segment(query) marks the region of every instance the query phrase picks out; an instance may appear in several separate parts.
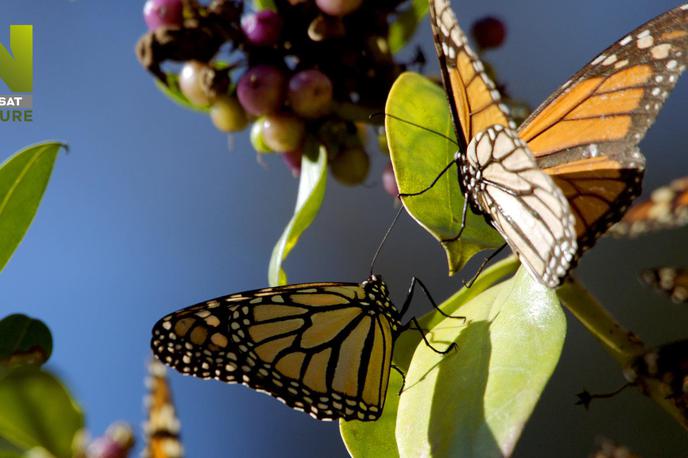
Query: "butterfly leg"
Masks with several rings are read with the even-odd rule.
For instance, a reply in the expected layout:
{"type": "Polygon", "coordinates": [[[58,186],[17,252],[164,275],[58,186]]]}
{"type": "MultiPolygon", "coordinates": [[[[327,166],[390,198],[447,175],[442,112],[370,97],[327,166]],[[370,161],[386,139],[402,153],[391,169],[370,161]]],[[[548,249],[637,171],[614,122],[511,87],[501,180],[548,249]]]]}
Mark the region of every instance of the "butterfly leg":
{"type": "Polygon", "coordinates": [[[457,164],[455,160],[449,163],[435,178],[431,183],[431,184],[422,190],[417,192],[411,193],[399,193],[397,197],[401,198],[404,197],[411,197],[420,195],[426,192],[432,188],[452,166],[452,165],[457,164]]]}
{"type": "Polygon", "coordinates": [[[462,281],[465,288],[470,288],[479,276],[482,271],[484,270],[485,266],[508,245],[505,243],[488,256],[484,258],[475,274],[473,276],[468,282],[462,281]]]}
{"type": "Polygon", "coordinates": [[[418,331],[421,336],[424,343],[427,346],[436,353],[439,354],[444,355],[457,348],[457,343],[453,342],[444,350],[439,350],[432,345],[427,339],[424,332],[416,318],[417,317],[412,317],[405,327],[407,329],[414,329],[418,331]],[[415,327],[413,328],[409,327],[412,323],[415,327]]]}
{"type": "Polygon", "coordinates": [[[445,243],[454,242],[460,238],[466,226],[466,222],[468,206],[468,199],[464,197],[464,201],[462,210],[462,214],[461,225],[457,234],[457,235],[448,239],[443,239],[442,242],[445,243]]]}
{"type": "Polygon", "coordinates": [[[401,395],[405,386],[406,380],[405,373],[397,366],[393,364],[391,365],[392,369],[393,369],[399,373],[402,378],[402,384],[398,392],[399,397],[401,395]]]}
{"type": "Polygon", "coordinates": [[[453,316],[448,314],[441,310],[427,288],[421,280],[414,276],[413,275],[408,291],[406,299],[401,309],[402,316],[407,310],[410,305],[411,300],[414,294],[416,283],[420,286],[433,307],[435,309],[442,315],[448,318],[459,319],[465,321],[465,317],[461,316],[453,316]]]}

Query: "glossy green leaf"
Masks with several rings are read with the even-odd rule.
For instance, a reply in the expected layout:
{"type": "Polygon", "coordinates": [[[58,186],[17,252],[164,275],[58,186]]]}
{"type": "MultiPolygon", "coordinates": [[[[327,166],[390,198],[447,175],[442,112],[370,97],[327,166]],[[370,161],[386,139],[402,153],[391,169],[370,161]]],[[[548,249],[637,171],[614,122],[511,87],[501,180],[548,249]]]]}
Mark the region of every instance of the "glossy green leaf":
{"type": "Polygon", "coordinates": [[[25,315],[19,314],[12,314],[0,320],[0,365],[11,366],[27,364],[40,365],[48,360],[52,351],[52,337],[49,328],[40,320],[32,319],[25,315]]]}
{"type": "Polygon", "coordinates": [[[72,446],[75,435],[84,427],[84,418],[81,410],[71,397],[66,388],[52,374],[30,366],[25,366],[0,373],[0,437],[18,449],[27,450],[41,446],[57,458],[72,457],[72,446]]]}
{"type": "Polygon", "coordinates": [[[398,14],[395,20],[389,27],[388,40],[391,52],[395,53],[405,46],[413,36],[421,20],[427,15],[428,7],[428,0],[412,0],[409,5],[398,14]]]}
{"type": "Polygon", "coordinates": [[[435,325],[429,334],[430,341],[437,349],[445,349],[454,341],[458,349],[446,355],[439,355],[425,345],[418,345],[406,376],[406,386],[399,403],[396,427],[396,437],[401,457],[431,456],[444,457],[498,457],[511,455],[519,437],[558,361],[563,345],[566,327],[565,318],[554,290],[547,289],[532,278],[522,267],[513,278],[487,290],[462,305],[458,311],[467,318],[466,324],[448,318],[435,325]]]}
{"type": "MultiPolygon", "coordinates": [[[[353,421],[340,423],[340,432],[349,453],[356,458],[379,457],[391,458],[399,456],[395,434],[399,397],[398,393],[401,385],[401,376],[393,369],[391,376],[382,416],[375,422],[367,422],[353,421]]],[[[478,295],[502,278],[515,272],[519,264],[515,258],[511,257],[499,262],[488,268],[483,272],[470,289],[463,288],[449,299],[439,306],[446,314],[453,314],[460,305],[478,295]]],[[[403,371],[407,371],[415,349],[421,342],[420,334],[414,330],[408,330],[399,337],[395,344],[393,356],[394,365],[403,371]]],[[[443,315],[434,309],[419,319],[422,328],[429,329],[444,319],[443,315]]]]}
{"type": "MultiPolygon", "coordinates": [[[[401,193],[415,193],[427,188],[445,167],[453,161],[457,147],[441,135],[454,139],[455,135],[445,94],[442,88],[421,75],[408,72],[401,75],[394,84],[387,99],[386,110],[386,128],[388,144],[397,182],[401,193]]],[[[466,226],[461,238],[457,241],[443,242],[456,236],[459,231],[464,200],[460,190],[455,165],[424,194],[403,198],[403,203],[410,215],[434,237],[441,242],[447,256],[450,274],[457,272],[473,256],[481,250],[497,248],[504,243],[500,235],[480,216],[468,211],[466,226]]]]}
{"type": "Polygon", "coordinates": [[[373,422],[351,421],[340,421],[340,432],[345,445],[351,456],[357,458],[390,458],[399,457],[395,437],[395,433],[398,403],[400,398],[398,393],[402,385],[402,376],[392,369],[385,403],[381,417],[373,422]]]}
{"type": "Polygon", "coordinates": [[[154,80],[156,85],[161,92],[174,102],[185,108],[195,111],[207,113],[209,110],[209,106],[200,106],[192,103],[181,91],[179,84],[179,78],[177,74],[169,72],[166,73],[167,81],[166,85],[157,79],[154,80]]]}
{"type": "Polygon", "coordinates": [[[51,175],[52,169],[58,153],[63,144],[56,142],[44,142],[26,148],[18,152],[6,160],[0,167],[0,271],[4,268],[7,263],[26,233],[35,215],[51,175]]]}
{"type": "Polygon", "coordinates": [[[282,266],[283,262],[294,247],[302,234],[311,224],[318,213],[324,198],[327,175],[327,154],[324,147],[320,147],[309,141],[302,159],[300,182],[294,214],[274,248],[269,264],[268,279],[270,286],[284,285],[288,281],[282,266]]]}

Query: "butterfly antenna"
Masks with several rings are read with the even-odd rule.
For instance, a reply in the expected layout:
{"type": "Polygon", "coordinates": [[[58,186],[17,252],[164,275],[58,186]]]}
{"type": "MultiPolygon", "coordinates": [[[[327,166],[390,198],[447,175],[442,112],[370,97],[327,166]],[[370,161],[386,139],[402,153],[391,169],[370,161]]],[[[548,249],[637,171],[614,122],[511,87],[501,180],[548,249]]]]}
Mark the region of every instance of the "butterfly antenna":
{"type": "Polygon", "coordinates": [[[370,121],[377,117],[382,116],[388,117],[421,129],[437,135],[447,140],[453,144],[459,146],[457,141],[450,137],[440,132],[418,124],[411,121],[406,120],[391,114],[383,112],[372,113],[369,117],[370,121]]]}
{"type": "Polygon", "coordinates": [[[397,211],[391,223],[387,229],[381,241],[376,250],[371,262],[369,275],[373,276],[374,266],[377,258],[380,253],[383,246],[390,233],[397,221],[404,207],[402,204],[397,211]]]}

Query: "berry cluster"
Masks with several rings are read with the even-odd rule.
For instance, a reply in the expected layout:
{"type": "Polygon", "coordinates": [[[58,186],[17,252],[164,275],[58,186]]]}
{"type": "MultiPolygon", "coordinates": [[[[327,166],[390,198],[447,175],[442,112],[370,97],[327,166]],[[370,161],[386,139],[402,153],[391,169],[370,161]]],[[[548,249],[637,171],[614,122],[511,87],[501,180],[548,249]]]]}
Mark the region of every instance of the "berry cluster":
{"type": "Polygon", "coordinates": [[[304,143],[308,137],[327,149],[331,174],[339,181],[349,185],[360,184],[367,178],[370,160],[364,147],[365,124],[382,123],[383,116],[371,121],[370,114],[383,111],[387,94],[396,77],[411,65],[423,63],[422,55],[408,65],[396,62],[389,48],[387,37],[390,26],[404,0],[383,0],[372,2],[357,0],[273,0],[272,8],[248,12],[241,0],[214,0],[207,7],[194,0],[148,0],[144,7],[144,18],[150,30],[137,44],[137,54],[142,64],[173,92],[178,92],[192,105],[207,110],[215,127],[224,132],[238,132],[251,125],[251,142],[258,153],[281,153],[285,163],[296,176],[299,172],[304,143]],[[180,62],[172,71],[164,71],[162,66],[180,62]]]}

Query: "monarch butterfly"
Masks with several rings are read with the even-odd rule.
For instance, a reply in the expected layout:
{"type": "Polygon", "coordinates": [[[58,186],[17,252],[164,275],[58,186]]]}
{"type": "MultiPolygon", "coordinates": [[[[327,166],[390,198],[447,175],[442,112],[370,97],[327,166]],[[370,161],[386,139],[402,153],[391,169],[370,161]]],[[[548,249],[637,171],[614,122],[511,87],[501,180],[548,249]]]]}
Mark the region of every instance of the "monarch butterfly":
{"type": "Polygon", "coordinates": [[[669,296],[673,302],[678,303],[688,302],[688,269],[684,268],[664,267],[643,270],[640,277],[643,282],[659,291],[663,292],[669,296]]]}
{"type": "Polygon", "coordinates": [[[676,228],[688,224],[688,177],[673,180],[668,186],[661,187],[653,191],[649,199],[644,200],[634,205],[626,214],[621,221],[616,224],[610,229],[610,233],[615,236],[622,236],[633,237],[653,231],[676,228]]]}
{"type": "Polygon", "coordinates": [[[144,433],[147,443],[142,455],[146,458],[181,458],[185,455],[180,440],[180,423],[177,417],[166,375],[166,367],[155,358],[151,358],[148,368],[149,374],[146,380],[148,395],[145,401],[148,418],[144,426],[144,433]]]}
{"type": "MultiPolygon", "coordinates": [[[[447,0],[430,0],[431,22],[444,83],[454,120],[459,147],[454,163],[458,165],[460,186],[473,210],[486,216],[536,278],[549,287],[557,286],[583,253],[615,222],[619,220],[640,190],[645,161],[637,147],[688,62],[688,3],[655,18],[624,37],[595,58],[545,101],[515,132],[508,110],[477,56],[468,45],[447,0]]],[[[461,231],[465,225],[466,206],[464,206],[461,231]]]]}
{"type": "Polygon", "coordinates": [[[645,392],[651,391],[653,386],[660,391],[664,398],[674,404],[684,419],[688,413],[688,340],[681,340],[662,345],[648,351],[632,360],[624,372],[625,378],[631,383],[637,385],[645,392]]]}
{"type": "Polygon", "coordinates": [[[295,284],[249,291],[216,298],[180,310],[159,320],[153,328],[152,346],[154,353],[161,361],[182,373],[206,379],[213,378],[229,383],[240,383],[275,397],[289,406],[321,420],[341,419],[372,421],[381,415],[392,365],[392,349],[396,338],[413,323],[431,349],[415,318],[402,326],[401,318],[409,306],[416,284],[420,285],[432,303],[436,306],[422,282],[413,277],[407,298],[399,312],[391,302],[387,288],[380,276],[372,275],[360,284],[331,282],[295,284]]]}

